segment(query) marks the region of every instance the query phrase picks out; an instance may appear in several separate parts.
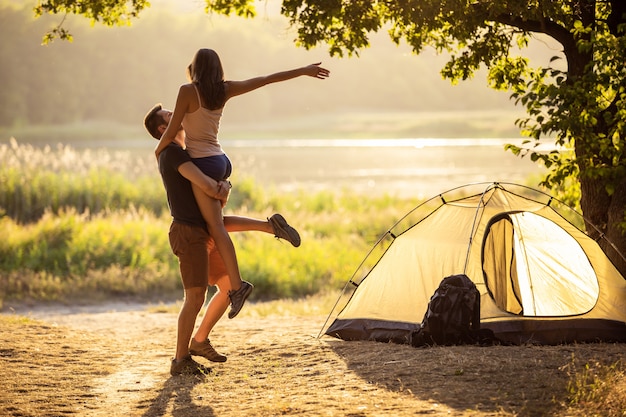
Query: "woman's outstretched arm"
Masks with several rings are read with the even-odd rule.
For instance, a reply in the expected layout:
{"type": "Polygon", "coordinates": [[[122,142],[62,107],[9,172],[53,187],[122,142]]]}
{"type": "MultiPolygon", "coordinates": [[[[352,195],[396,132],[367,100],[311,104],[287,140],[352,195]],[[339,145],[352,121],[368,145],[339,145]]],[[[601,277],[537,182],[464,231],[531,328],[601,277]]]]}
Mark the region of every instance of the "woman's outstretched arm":
{"type": "Polygon", "coordinates": [[[320,79],[324,79],[330,76],[330,71],[325,68],[321,67],[321,63],[317,63],[290,70],[278,72],[264,76],[261,76],[241,81],[226,81],[226,98],[228,99],[235,96],[244,94],[269,84],[290,80],[302,76],[308,76],[320,79]]]}

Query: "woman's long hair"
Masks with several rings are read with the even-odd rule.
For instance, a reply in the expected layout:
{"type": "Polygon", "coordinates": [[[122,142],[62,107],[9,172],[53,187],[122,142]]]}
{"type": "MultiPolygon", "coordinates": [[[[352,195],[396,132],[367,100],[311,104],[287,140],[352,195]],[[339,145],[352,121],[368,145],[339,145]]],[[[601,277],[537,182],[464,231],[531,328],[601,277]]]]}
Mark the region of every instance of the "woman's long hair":
{"type": "Polygon", "coordinates": [[[203,98],[205,106],[212,110],[220,109],[224,106],[226,98],[224,84],[224,72],[218,54],[212,49],[203,48],[197,51],[191,63],[187,69],[187,74],[190,81],[196,85],[202,98],[203,98]]]}

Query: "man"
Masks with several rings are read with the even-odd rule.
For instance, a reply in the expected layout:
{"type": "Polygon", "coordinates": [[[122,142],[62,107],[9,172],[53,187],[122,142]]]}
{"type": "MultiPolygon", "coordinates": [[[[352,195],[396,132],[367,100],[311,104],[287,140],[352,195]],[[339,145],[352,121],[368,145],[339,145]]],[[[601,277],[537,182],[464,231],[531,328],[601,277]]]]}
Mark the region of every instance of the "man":
{"type": "MultiPolygon", "coordinates": [[[[169,230],[170,244],[173,252],[179,258],[181,277],[184,288],[184,301],[179,314],[178,321],[176,354],[171,363],[170,374],[175,375],[183,373],[205,373],[208,369],[193,360],[191,356],[201,356],[213,362],[225,362],[227,357],[216,352],[209,340],[209,333],[231,304],[230,317],[236,315],[244,304],[247,294],[233,294],[225,266],[208,233],[206,224],[194,197],[191,182],[199,186],[207,195],[220,200],[225,204],[230,191],[230,183],[226,181],[218,182],[205,175],[198,169],[184,150],[184,132],[181,131],[174,142],[165,149],[159,157],[158,163],[173,220],[169,230]],[[217,291],[208,303],[206,312],[194,336],[192,337],[196,319],[204,303],[208,285],[217,286],[217,291]]],[[[273,233],[276,237],[288,240],[295,247],[300,246],[300,238],[296,230],[291,227],[280,214],[275,214],[266,221],[237,216],[225,216],[224,223],[228,232],[251,230],[273,233]]],[[[172,113],[156,104],[144,119],[144,126],[153,137],[158,139],[167,126],[172,113]]]]}

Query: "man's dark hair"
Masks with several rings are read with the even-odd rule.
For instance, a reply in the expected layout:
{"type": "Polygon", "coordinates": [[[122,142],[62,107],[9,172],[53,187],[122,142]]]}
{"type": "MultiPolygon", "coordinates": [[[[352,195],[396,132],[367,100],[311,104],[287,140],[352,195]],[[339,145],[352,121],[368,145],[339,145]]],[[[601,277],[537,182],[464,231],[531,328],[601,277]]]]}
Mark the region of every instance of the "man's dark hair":
{"type": "Polygon", "coordinates": [[[148,112],[144,118],[144,125],[147,130],[155,139],[160,140],[161,134],[158,129],[162,124],[166,124],[165,119],[157,113],[162,109],[162,104],[158,103],[148,112]]]}

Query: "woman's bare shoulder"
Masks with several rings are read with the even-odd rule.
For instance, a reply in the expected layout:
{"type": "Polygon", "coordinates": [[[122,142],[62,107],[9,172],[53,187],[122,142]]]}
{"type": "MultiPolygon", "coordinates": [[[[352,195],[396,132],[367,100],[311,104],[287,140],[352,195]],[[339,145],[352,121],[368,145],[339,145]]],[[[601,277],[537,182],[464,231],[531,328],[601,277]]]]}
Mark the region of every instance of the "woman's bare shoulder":
{"type": "Polygon", "coordinates": [[[185,83],[187,84],[183,84],[179,87],[179,91],[182,92],[188,93],[189,92],[195,92],[195,88],[193,84],[191,83],[185,83]]]}

